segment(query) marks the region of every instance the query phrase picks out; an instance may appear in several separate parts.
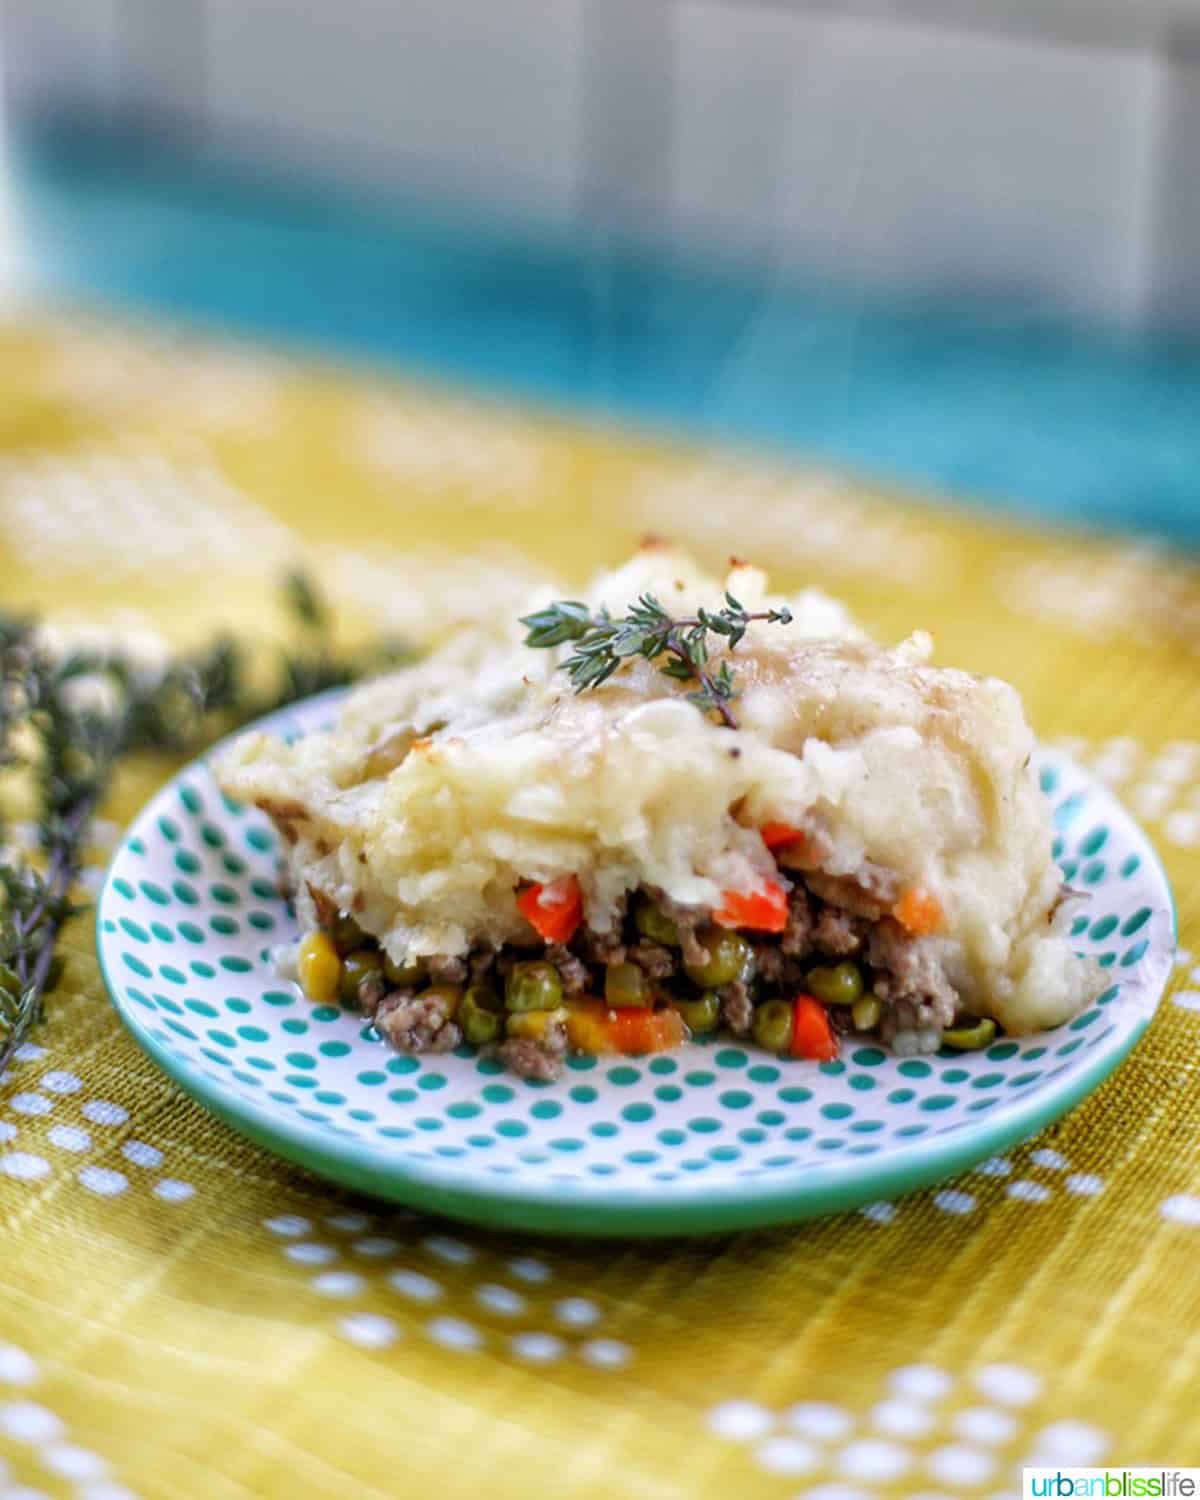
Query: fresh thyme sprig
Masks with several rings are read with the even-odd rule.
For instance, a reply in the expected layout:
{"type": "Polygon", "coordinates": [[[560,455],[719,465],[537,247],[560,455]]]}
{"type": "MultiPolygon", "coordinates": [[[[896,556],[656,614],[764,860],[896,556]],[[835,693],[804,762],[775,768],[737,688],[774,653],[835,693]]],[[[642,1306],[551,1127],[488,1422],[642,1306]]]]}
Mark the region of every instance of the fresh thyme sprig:
{"type": "Polygon", "coordinates": [[[529,629],[523,644],[535,648],[548,648],[571,642],[574,649],[561,665],[578,692],[597,687],[612,676],[626,659],[638,656],[657,662],[663,675],[699,686],[686,697],[704,712],[715,712],[726,727],[738,727],[729,705],[738,697],[733,670],[727,657],[714,670],[710,665],[709,634],[717,636],[728,652],[737,647],[753,620],[787,625],[793,617],[786,607],[751,613],[728,591],[723,609],[713,612],[700,607],[695,616],[672,617],[653,594],[642,594],[622,618],[614,619],[604,607],[595,613],[580,601],[560,600],[520,620],[529,629]]]}
{"type": "Polygon", "coordinates": [[[43,997],[53,989],[61,966],[56,944],[64,921],[83,909],[72,898],[88,841],[88,830],[121,758],[132,751],[194,754],[218,736],[273,709],[394,663],[404,654],[386,641],[347,653],[333,650],[328,609],[307,577],[295,573],[285,580],[285,598],[304,638],[299,649],[284,649],[264,683],[253,652],[227,634],[160,667],[148,667],[122,651],[53,653],[39,635],[35,622],[0,612],[0,769],[30,775],[36,796],[38,853],[34,859],[4,848],[4,826],[0,820],[0,1076],[42,1011],[43,997]]]}

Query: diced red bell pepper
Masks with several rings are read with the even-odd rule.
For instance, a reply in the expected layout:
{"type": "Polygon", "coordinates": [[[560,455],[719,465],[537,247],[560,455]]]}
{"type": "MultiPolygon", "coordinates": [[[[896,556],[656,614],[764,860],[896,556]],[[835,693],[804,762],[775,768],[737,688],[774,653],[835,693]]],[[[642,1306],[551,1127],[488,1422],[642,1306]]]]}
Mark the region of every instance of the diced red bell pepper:
{"type": "Polygon", "coordinates": [[[801,843],[806,838],[803,831],[785,823],[777,822],[767,822],[760,827],[760,834],[767,848],[772,851],[801,843]]]}
{"type": "Polygon", "coordinates": [[[714,922],[724,927],[775,933],[785,930],[788,914],[788,896],[782,885],[772,880],[765,880],[757,890],[749,893],[725,892],[722,898],[722,904],[713,914],[714,922]]]}
{"type": "Polygon", "coordinates": [[[813,996],[801,993],[793,1000],[793,1026],[791,1053],[793,1057],[822,1062],[835,1060],[839,1053],[839,1043],[834,1033],[825,1007],[813,996]]]}
{"type": "Polygon", "coordinates": [[[578,881],[573,874],[545,884],[534,883],[517,895],[517,907],[546,943],[568,943],[581,925],[583,917],[582,893],[578,881]]]}

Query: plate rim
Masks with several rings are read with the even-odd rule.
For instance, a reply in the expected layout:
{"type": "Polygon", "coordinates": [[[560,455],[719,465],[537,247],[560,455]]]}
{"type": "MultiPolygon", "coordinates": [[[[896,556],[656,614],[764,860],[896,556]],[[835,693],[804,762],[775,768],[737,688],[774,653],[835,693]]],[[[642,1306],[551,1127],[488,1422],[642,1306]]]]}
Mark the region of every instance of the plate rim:
{"type": "Polygon", "coordinates": [[[1170,941],[1149,951],[1134,983],[1144,1011],[1117,1045],[1084,1064],[1057,1088],[1037,1090],[967,1129],[905,1142],[880,1155],[798,1168],[777,1178],[714,1182],[696,1177],[670,1192],[625,1187],[599,1179],[567,1183],[502,1176],[477,1183],[447,1181],[443,1165],[389,1154],[368,1140],[338,1136],[311,1122],[285,1119],[266,1105],[230,1092],[150,1034],[124,1000],[106,961],[106,921],[116,868],[130,838],[178,784],[239,735],[270,726],[339,699],[345,690],[333,690],[280,710],[238,731],[182,767],[147,800],[127,826],[109,860],[95,908],[96,949],[101,980],[123,1025],[144,1052],[190,1097],[238,1133],[307,1171],[377,1197],[497,1229],[579,1236],[654,1237],[719,1233],[806,1220],[852,1210],[872,1201],[889,1200],[945,1180],[1031,1136],[1068,1113],[1120,1066],[1144,1036],[1165,992],[1178,939],[1177,909],[1169,877],[1149,836],[1106,786],[1060,750],[1055,757],[1101,790],[1144,841],[1165,896],[1170,941]]]}

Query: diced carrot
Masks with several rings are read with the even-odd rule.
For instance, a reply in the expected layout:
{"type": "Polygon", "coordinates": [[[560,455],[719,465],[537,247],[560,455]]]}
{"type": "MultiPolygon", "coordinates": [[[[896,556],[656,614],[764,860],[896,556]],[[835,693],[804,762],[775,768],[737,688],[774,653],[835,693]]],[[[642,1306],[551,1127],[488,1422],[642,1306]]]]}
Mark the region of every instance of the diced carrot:
{"type": "Polygon", "coordinates": [[[830,1023],[827,1011],[815,997],[807,994],[799,994],[793,1002],[793,1031],[791,1045],[791,1053],[793,1057],[822,1062],[836,1059],[839,1052],[839,1045],[830,1023]]]}
{"type": "Polygon", "coordinates": [[[766,822],[759,830],[766,847],[772,851],[804,842],[805,835],[803,831],[785,823],[777,822],[766,822]]]}
{"type": "Polygon", "coordinates": [[[724,892],[721,907],[713,912],[713,922],[725,927],[767,932],[781,932],[786,928],[788,913],[788,899],[786,890],[776,881],[765,880],[757,890],[749,893],[724,892]]]}
{"type": "Polygon", "coordinates": [[[675,1009],[652,1010],[643,1008],[612,1008],[599,999],[586,998],[570,1002],[566,1024],[569,1041],[576,1050],[594,1054],[617,1053],[627,1054],[664,1051],[680,1045],[687,1037],[686,1024],[675,1009]]]}
{"type": "Polygon", "coordinates": [[[944,917],[943,909],[937,898],[925,886],[917,885],[906,889],[892,909],[892,915],[909,933],[918,936],[930,935],[941,927],[944,917]]]}
{"type": "Polygon", "coordinates": [[[545,884],[534,883],[518,894],[517,901],[518,908],[539,934],[548,943],[568,943],[581,925],[583,915],[582,894],[578,881],[573,874],[545,884]]]}

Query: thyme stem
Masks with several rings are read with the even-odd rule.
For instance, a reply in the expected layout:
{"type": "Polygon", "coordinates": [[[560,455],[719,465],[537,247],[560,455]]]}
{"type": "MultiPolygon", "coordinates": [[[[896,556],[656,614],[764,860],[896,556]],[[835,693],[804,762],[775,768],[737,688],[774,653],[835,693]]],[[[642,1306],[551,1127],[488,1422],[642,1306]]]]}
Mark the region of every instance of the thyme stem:
{"type": "Polygon", "coordinates": [[[332,649],[330,615],[319,593],[302,574],[285,579],[285,598],[303,639],[302,650],[281,652],[273,682],[263,692],[249,668],[249,649],[223,634],[201,651],[185,654],[152,671],[120,652],[53,654],[39,638],[33,622],[0,613],[0,770],[30,775],[37,793],[39,861],[15,852],[0,858],[0,1077],[44,1010],[43,1000],[55,985],[60,933],[69,918],[84,909],[73,900],[90,826],[122,757],[134,750],[193,755],[217,737],[269,711],[396,662],[404,655],[394,644],[380,641],[350,653],[332,649]]]}
{"type": "Polygon", "coordinates": [[[571,642],[573,649],[561,664],[578,693],[601,686],[628,658],[639,656],[657,663],[662,674],[679,681],[699,684],[687,697],[703,712],[715,712],[725,728],[738,728],[730,704],[738,696],[728,654],[715,672],[709,669],[709,635],[715,636],[731,654],[743,638],[751,621],[788,625],[793,619],[787,607],[750,612],[728,591],[721,610],[700,609],[694,616],[672,617],[653,594],[642,594],[622,618],[615,619],[603,608],[594,613],[580,601],[560,600],[520,620],[527,628],[526,645],[539,650],[571,642]]]}

